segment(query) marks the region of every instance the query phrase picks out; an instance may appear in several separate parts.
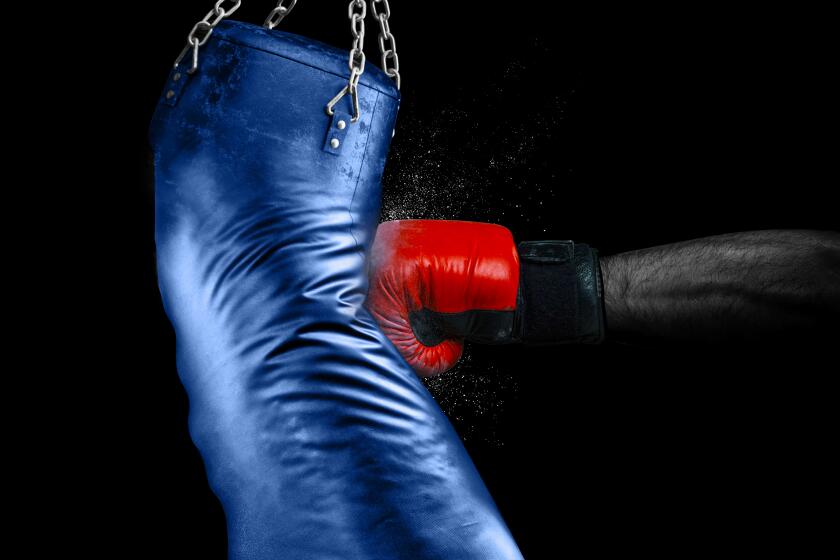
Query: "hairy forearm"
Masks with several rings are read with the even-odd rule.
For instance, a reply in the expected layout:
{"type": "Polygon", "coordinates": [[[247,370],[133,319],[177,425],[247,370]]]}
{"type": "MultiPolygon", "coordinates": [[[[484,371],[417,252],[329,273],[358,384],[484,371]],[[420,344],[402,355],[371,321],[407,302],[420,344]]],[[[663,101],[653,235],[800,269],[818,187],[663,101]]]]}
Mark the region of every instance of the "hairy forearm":
{"type": "Polygon", "coordinates": [[[770,230],[722,235],[629,252],[602,258],[607,323],[610,335],[617,338],[651,336],[685,340],[735,340],[771,338],[776,335],[813,332],[837,321],[840,311],[840,233],[799,230],[770,230]]]}

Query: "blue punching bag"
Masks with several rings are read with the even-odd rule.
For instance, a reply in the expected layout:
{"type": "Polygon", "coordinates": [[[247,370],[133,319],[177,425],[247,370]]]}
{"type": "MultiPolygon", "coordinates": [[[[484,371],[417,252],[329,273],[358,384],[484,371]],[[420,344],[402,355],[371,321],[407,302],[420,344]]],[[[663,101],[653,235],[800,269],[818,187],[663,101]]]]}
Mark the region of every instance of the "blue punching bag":
{"type": "MultiPolygon", "coordinates": [[[[367,290],[366,257],[377,224],[382,174],[398,110],[399,92],[387,74],[374,67],[361,74],[358,55],[348,73],[347,52],[295,35],[226,20],[224,8],[211,13],[190,36],[190,43],[169,78],[149,131],[155,158],[157,267],[163,304],[177,336],[177,368],[190,400],[189,428],[226,515],[231,560],[265,560],[518,559],[522,556],[457,435],[428,392],[363,306],[367,290]]],[[[365,2],[351,1],[357,12],[365,2]]]]}

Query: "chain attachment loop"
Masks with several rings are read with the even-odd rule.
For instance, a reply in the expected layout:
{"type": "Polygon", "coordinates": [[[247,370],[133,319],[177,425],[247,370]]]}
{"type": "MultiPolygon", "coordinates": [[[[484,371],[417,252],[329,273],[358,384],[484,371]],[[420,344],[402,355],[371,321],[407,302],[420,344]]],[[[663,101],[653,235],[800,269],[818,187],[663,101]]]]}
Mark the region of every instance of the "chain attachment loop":
{"type": "Polygon", "coordinates": [[[348,15],[351,25],[351,32],[353,36],[353,44],[350,52],[348,64],[350,71],[348,82],[340,92],[327,103],[325,110],[329,116],[334,116],[334,106],[348,93],[351,97],[354,113],[351,119],[352,124],[360,120],[360,112],[357,89],[359,80],[364,72],[366,61],[364,50],[365,28],[365,18],[367,14],[367,5],[365,0],[350,0],[348,7],[348,15]]]}

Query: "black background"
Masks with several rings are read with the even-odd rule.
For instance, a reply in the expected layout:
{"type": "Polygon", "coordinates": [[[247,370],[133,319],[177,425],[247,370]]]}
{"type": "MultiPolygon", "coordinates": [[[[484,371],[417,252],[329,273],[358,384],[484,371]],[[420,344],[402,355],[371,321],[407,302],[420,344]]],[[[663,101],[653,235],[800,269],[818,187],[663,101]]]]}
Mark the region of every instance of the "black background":
{"type": "MultiPolygon", "coordinates": [[[[518,239],[569,238],[590,243],[606,254],[717,233],[768,228],[837,229],[838,221],[828,195],[836,190],[833,62],[821,14],[701,5],[657,9],[587,3],[415,2],[392,0],[392,22],[401,58],[403,102],[385,180],[383,219],[432,217],[492,221],[510,227],[518,239]]],[[[833,506],[836,440],[830,382],[837,369],[830,345],[799,343],[734,347],[649,345],[540,349],[470,347],[459,369],[429,385],[459,431],[527,559],[633,551],[655,556],[787,549],[801,553],[827,536],[830,525],[819,509],[833,506]]],[[[89,552],[117,556],[225,558],[225,521],[187,432],[187,401],[175,371],[173,335],[161,308],[155,280],[152,191],[147,170],[146,127],[171,64],[192,25],[213,5],[208,0],[150,5],[119,4],[85,15],[67,32],[81,49],[70,56],[58,49],[54,92],[75,104],[63,115],[86,134],[65,131],[64,149],[80,153],[63,174],[91,215],[74,224],[84,237],[71,262],[91,295],[103,308],[89,327],[79,327],[83,386],[93,406],[79,404],[83,435],[62,460],[85,464],[69,508],[81,511],[96,494],[97,514],[76,535],[89,552]]],[[[345,2],[302,0],[283,24],[284,29],[345,48],[350,42],[345,2]]],[[[235,18],[261,23],[271,5],[251,0],[235,18]]],[[[378,64],[374,21],[368,21],[368,64],[378,64]]]]}

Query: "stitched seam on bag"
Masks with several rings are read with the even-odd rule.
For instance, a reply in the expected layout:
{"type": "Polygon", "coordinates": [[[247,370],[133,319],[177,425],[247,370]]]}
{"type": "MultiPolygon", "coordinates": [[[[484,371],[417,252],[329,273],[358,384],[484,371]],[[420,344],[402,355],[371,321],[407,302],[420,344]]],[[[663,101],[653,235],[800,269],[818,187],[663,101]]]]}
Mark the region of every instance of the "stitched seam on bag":
{"type": "Polygon", "coordinates": [[[362,171],[365,164],[367,151],[375,117],[379,102],[379,92],[377,95],[371,115],[370,122],[364,148],[360,168],[359,166],[358,176],[348,209],[348,213],[350,218],[351,224],[350,233],[354,240],[356,246],[356,250],[364,257],[364,253],[354,233],[355,223],[353,216],[352,209],[358,189],[359,183],[361,181],[362,171]]]}
{"type": "MultiPolygon", "coordinates": [[[[255,50],[276,56],[304,66],[318,70],[325,73],[330,74],[343,79],[347,79],[347,76],[330,71],[301,61],[263,48],[241,42],[221,35],[218,40],[227,42],[234,45],[255,50]]],[[[374,85],[367,84],[360,80],[359,84],[391,98],[395,100],[399,98],[383,91],[374,85]]]]}

